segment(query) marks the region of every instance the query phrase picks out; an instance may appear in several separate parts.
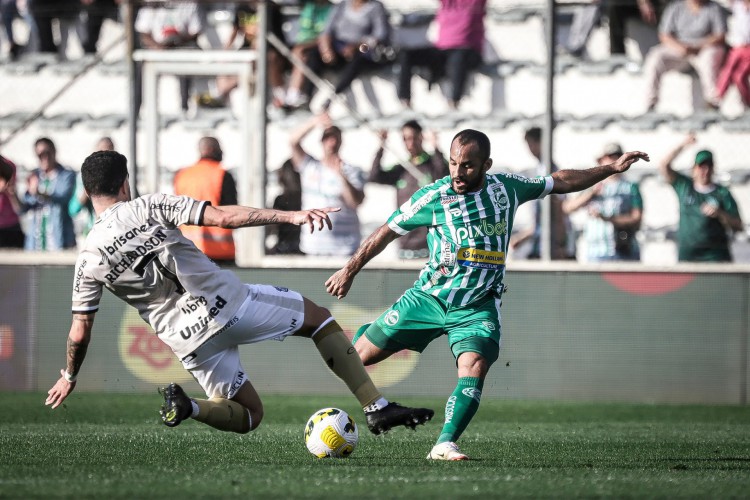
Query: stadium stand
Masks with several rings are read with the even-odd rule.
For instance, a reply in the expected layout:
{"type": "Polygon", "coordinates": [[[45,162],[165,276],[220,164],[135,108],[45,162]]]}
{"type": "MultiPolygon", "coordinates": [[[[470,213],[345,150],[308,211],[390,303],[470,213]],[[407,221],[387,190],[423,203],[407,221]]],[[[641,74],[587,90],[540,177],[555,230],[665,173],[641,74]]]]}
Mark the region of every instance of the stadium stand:
{"type": "MultiPolygon", "coordinates": [[[[693,111],[694,76],[672,72],[664,77],[659,113],[642,114],[641,45],[638,40],[627,39],[628,57],[608,57],[606,26],[596,27],[587,45],[588,59],[559,58],[556,65],[555,98],[556,115],[555,162],[564,169],[591,166],[602,144],[616,140],[626,149],[639,149],[651,153],[652,164],[637,167],[629,176],[640,181],[645,203],[643,230],[638,234],[644,246],[643,262],[655,264],[674,263],[674,249],[668,246],[678,219],[675,195],[656,175],[656,162],[688,131],[697,131],[700,145],[713,149],[717,157],[717,178],[730,183],[745,222],[750,222],[750,167],[746,159],[750,150],[750,114],[744,112],[736,89],[731,89],[718,114],[693,111]]],[[[545,108],[544,66],[545,54],[543,3],[515,0],[511,3],[491,0],[486,25],[488,43],[482,68],[469,79],[468,94],[457,113],[449,114],[440,86],[429,88],[422,78],[413,79],[413,110],[404,111],[396,98],[393,67],[355,82],[347,99],[368,122],[363,126],[335,101],[330,113],[348,136],[341,155],[367,169],[378,143],[372,131],[381,128],[396,129],[409,118],[417,118],[439,132],[443,150],[454,132],[470,126],[486,131],[492,140],[496,167],[529,174],[534,162],[523,142],[523,131],[532,124],[539,124],[545,108]]],[[[34,166],[32,143],[40,135],[49,135],[60,145],[60,162],[78,167],[97,137],[108,134],[122,148],[127,141],[127,80],[124,62],[125,46],[121,43],[105,55],[104,62],[84,74],[28,128],[1,147],[3,154],[17,162],[21,171],[34,166]]],[[[0,60],[0,141],[32,115],[42,103],[70,81],[90,61],[75,43],[69,43],[66,61],[50,55],[28,54],[14,61],[0,60]]],[[[174,98],[159,101],[162,127],[159,156],[164,172],[161,183],[165,190],[171,185],[170,173],[192,161],[192,151],[182,145],[192,143],[209,131],[227,145],[225,163],[230,166],[239,164],[239,153],[229,145],[240,140],[235,109],[199,110],[182,117],[174,98]]],[[[405,3],[387,0],[398,41],[411,44],[431,34],[431,14],[436,2],[422,0],[405,3]]],[[[268,171],[275,170],[289,157],[287,131],[307,116],[304,111],[291,114],[272,114],[268,130],[268,171]]],[[[375,185],[367,187],[368,197],[361,209],[365,232],[380,224],[396,203],[391,189],[375,185]]],[[[216,35],[228,32],[231,16],[218,11],[211,16],[213,31],[200,42],[205,47],[216,46],[216,35]]],[[[122,24],[105,21],[99,46],[106,46],[124,35],[122,24]]],[[[160,79],[160,95],[178,94],[177,79],[167,77],[160,79]]],[[[746,262],[750,261],[747,235],[739,235],[736,244],[746,262]]],[[[289,19],[284,28],[290,35],[294,29],[294,9],[285,9],[289,19]]],[[[691,159],[687,153],[676,162],[677,168],[689,168],[691,159]]],[[[316,110],[326,97],[321,91],[310,103],[316,110]]],[[[517,225],[530,223],[529,214],[519,214],[517,225]]],[[[16,20],[23,41],[25,27],[16,20]]],[[[275,192],[269,191],[267,199],[272,200],[275,192]]]]}

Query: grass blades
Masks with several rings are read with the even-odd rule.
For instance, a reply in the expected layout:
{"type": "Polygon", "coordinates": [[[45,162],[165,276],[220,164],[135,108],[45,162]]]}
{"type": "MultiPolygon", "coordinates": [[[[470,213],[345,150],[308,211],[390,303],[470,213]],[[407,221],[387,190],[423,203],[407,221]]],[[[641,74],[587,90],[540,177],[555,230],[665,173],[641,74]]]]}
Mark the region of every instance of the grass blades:
{"type": "Polygon", "coordinates": [[[522,497],[715,498],[746,497],[750,488],[750,420],[747,407],[711,406],[668,406],[527,402],[485,400],[459,444],[472,461],[455,463],[433,462],[424,459],[441,428],[443,401],[408,397],[399,402],[435,407],[437,418],[415,432],[399,428],[382,437],[371,436],[365,427],[363,415],[351,397],[265,396],[265,418],[259,430],[243,436],[219,432],[191,420],[172,430],[162,425],[157,412],[162,400],[157,393],[139,395],[74,393],[63,407],[53,411],[43,405],[45,397],[42,393],[0,393],[0,498],[67,497],[120,498],[228,498],[405,498],[522,497]],[[334,405],[349,411],[360,427],[360,443],[351,458],[318,460],[306,451],[303,439],[304,423],[315,410],[334,405]]]}

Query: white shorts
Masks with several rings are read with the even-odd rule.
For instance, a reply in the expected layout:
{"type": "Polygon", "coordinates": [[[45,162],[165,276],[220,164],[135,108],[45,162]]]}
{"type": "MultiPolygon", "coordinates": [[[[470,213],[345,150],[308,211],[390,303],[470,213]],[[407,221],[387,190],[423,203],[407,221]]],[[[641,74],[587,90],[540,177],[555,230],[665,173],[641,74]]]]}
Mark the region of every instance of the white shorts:
{"type": "Polygon", "coordinates": [[[281,341],[294,333],[302,326],[304,319],[304,306],[303,297],[297,292],[285,288],[268,285],[246,285],[250,293],[235,315],[236,322],[231,327],[210,338],[191,354],[182,359],[182,363],[201,386],[209,398],[219,397],[229,399],[233,398],[247,378],[240,360],[238,346],[270,339],[281,341]]]}

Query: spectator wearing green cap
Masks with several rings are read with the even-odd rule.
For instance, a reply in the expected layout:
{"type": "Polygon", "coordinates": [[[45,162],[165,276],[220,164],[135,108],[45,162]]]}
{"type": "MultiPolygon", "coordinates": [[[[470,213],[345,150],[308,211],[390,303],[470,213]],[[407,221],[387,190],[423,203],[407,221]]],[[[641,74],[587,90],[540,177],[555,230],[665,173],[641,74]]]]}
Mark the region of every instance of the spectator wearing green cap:
{"type": "Polygon", "coordinates": [[[743,230],[743,225],[737,205],[728,188],[713,183],[714,165],[713,153],[708,150],[701,150],[696,155],[692,171],[692,178],[674,171],[671,164],[684,148],[696,143],[695,134],[689,134],[679,145],[666,156],[659,166],[662,175],[673,187],[677,194],[680,210],[680,216],[678,232],[678,260],[698,262],[731,262],[730,239],[731,232],[743,230]]]}

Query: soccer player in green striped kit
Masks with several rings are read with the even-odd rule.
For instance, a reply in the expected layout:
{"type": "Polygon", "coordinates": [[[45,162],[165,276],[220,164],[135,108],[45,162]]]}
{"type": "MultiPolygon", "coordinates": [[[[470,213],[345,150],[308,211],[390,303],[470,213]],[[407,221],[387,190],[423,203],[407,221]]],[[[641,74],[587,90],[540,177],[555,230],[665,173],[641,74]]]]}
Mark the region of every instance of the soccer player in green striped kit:
{"type": "Polygon", "coordinates": [[[427,226],[430,257],[413,286],[373,323],[360,328],[353,342],[365,365],[375,364],[404,349],[421,352],[434,339],[446,335],[457,366],[459,382],[447,402],[443,429],[427,458],[439,460],[467,460],[468,456],[461,452],[456,443],[478,409],[484,381],[490,367],[498,358],[501,334],[500,308],[506,257],[515,212],[520,204],[553,193],[560,194],[584,190],[611,175],[625,171],[638,160],[650,161],[648,155],[639,151],[625,153],[613,163],[582,170],[559,170],[548,176],[532,178],[507,173],[487,174],[492,166],[489,139],[483,132],[467,129],[456,134],[451,143],[449,167],[450,175],[420,189],[379,228],[363,242],[344,267],[326,281],[327,292],[340,299],[346,296],[357,273],[392,241],[418,227],[427,226]]]}

